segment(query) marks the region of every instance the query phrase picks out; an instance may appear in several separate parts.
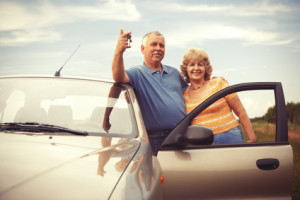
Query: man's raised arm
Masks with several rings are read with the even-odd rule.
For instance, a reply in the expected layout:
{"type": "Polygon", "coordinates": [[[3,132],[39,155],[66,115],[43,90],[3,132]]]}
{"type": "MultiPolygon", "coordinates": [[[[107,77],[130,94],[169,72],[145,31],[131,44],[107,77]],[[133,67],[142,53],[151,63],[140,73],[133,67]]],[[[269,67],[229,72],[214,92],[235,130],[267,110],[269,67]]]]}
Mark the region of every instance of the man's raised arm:
{"type": "Polygon", "coordinates": [[[130,81],[128,76],[125,71],[123,56],[123,54],[127,48],[131,48],[131,47],[128,43],[127,35],[129,35],[132,33],[130,32],[123,33],[123,29],[120,29],[120,36],[119,36],[115,52],[112,64],[112,72],[114,81],[118,83],[129,83],[130,81]]]}

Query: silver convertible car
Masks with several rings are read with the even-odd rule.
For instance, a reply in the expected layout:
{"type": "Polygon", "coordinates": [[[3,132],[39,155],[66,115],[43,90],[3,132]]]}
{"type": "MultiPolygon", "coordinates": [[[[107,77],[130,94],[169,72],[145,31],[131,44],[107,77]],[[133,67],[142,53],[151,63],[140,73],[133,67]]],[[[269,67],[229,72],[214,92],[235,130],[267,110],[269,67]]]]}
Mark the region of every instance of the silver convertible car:
{"type": "Polygon", "coordinates": [[[139,106],[133,89],[128,84],[116,84],[109,81],[81,78],[55,76],[51,77],[35,76],[0,77],[0,199],[9,200],[28,199],[32,200],[51,199],[59,200],[82,199],[154,199],[257,199],[291,199],[293,160],[292,149],[288,142],[287,120],[283,90],[280,83],[245,83],[231,86],[214,95],[201,104],[175,127],[161,147],[157,156],[153,155],[139,106]],[[252,91],[268,90],[272,92],[276,108],[276,128],[273,141],[259,141],[255,143],[212,145],[213,137],[212,131],[206,127],[190,125],[191,120],[216,100],[233,92],[252,91]]]}

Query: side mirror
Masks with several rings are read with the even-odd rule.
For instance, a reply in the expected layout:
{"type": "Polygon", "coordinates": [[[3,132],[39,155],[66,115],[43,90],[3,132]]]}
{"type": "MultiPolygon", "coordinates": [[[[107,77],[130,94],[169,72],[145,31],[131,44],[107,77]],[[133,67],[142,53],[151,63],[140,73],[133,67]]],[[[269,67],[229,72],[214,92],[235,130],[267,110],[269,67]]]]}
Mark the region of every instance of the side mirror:
{"type": "Polygon", "coordinates": [[[185,130],[178,129],[171,132],[171,133],[165,140],[160,147],[165,148],[180,148],[190,146],[208,145],[212,144],[214,137],[212,130],[206,127],[199,125],[191,125],[185,130]]]}
{"type": "Polygon", "coordinates": [[[188,127],[188,128],[182,139],[183,139],[184,143],[185,143],[188,145],[209,145],[213,143],[214,136],[212,130],[206,127],[199,125],[192,125],[188,127]]]}

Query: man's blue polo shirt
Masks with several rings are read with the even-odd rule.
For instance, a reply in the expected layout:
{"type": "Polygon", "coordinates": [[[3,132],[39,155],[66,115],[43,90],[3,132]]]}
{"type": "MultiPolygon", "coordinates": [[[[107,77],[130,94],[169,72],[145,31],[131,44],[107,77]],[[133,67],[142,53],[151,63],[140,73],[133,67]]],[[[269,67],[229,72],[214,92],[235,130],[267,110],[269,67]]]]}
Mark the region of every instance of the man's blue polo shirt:
{"type": "Polygon", "coordinates": [[[127,75],[129,76],[130,82],[135,91],[141,110],[142,114],[145,124],[147,130],[158,130],[173,129],[185,116],[185,103],[182,94],[188,85],[182,78],[179,74],[178,70],[174,68],[169,66],[163,65],[163,72],[160,72],[160,70],[153,70],[149,68],[144,64],[141,66],[137,66],[126,70],[127,75]]]}

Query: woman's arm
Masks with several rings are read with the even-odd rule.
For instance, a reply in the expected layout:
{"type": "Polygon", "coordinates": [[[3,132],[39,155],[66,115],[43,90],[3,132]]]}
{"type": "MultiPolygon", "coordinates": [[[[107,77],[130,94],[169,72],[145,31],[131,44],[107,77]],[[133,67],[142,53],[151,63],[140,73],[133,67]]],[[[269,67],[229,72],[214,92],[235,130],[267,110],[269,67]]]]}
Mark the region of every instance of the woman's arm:
{"type": "Polygon", "coordinates": [[[237,96],[228,101],[229,105],[232,109],[234,112],[238,117],[245,131],[248,138],[248,143],[256,142],[256,137],[250,120],[245,109],[240,100],[238,96],[237,96]]]}

